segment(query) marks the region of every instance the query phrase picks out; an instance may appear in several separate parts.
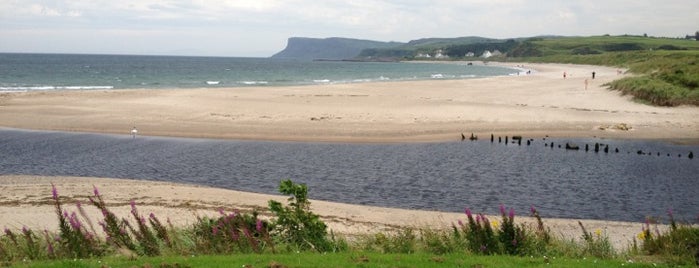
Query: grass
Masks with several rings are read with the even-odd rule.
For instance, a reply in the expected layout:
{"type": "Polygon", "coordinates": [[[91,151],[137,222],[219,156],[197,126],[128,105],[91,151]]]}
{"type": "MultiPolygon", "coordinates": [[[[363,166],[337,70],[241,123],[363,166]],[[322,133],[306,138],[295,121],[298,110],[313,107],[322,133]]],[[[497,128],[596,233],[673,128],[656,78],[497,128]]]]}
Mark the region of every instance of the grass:
{"type": "Polygon", "coordinates": [[[667,265],[649,262],[637,262],[626,260],[590,258],[583,258],[516,256],[509,256],[505,255],[491,256],[468,255],[460,253],[455,253],[440,255],[425,253],[403,254],[388,254],[369,252],[348,252],[321,254],[305,252],[299,253],[269,254],[258,255],[254,254],[184,256],[142,257],[135,260],[131,260],[125,257],[111,257],[88,259],[52,261],[29,261],[15,264],[15,267],[168,267],[275,267],[309,267],[416,267],[509,267],[654,267],[671,267],[667,265]]]}
{"type": "Polygon", "coordinates": [[[464,222],[453,223],[452,228],[399,229],[393,232],[369,234],[354,238],[350,241],[327,232],[325,224],[311,211],[307,196],[307,187],[287,180],[280,183],[280,192],[290,196],[287,205],[270,201],[270,209],[276,217],[269,220],[258,219],[256,212],[249,213],[237,211],[227,213],[221,210],[216,218],[199,218],[191,226],[175,227],[168,221],[164,224],[152,213],[147,218],[139,213],[136,202],[132,202],[130,217],[120,219],[109,210],[97,188],[89,198],[90,204],[101,210],[103,219],[99,220],[100,233],[80,205],[76,203],[77,212],[69,212],[54,186],[52,193],[59,224],[59,232],[36,232],[25,227],[20,231],[5,229],[0,238],[0,266],[37,267],[235,267],[337,267],[534,267],[549,265],[565,267],[612,266],[626,265],[638,267],[655,264],[678,266],[699,262],[699,227],[675,222],[671,211],[667,212],[671,229],[661,233],[648,222],[631,249],[621,252],[612,247],[606,234],[599,230],[589,231],[581,224],[581,241],[559,239],[553,236],[533,206],[529,213],[538,220],[535,226],[516,224],[515,211],[501,205],[499,217],[490,218],[466,209],[464,222]]]}

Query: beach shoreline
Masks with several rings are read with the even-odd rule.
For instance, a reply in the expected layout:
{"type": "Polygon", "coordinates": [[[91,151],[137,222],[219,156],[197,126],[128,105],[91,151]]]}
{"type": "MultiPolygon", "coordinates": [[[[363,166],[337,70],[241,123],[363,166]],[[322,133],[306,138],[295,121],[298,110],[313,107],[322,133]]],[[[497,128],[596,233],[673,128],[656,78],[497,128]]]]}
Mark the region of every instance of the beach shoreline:
{"type": "Polygon", "coordinates": [[[118,134],[128,135],[134,126],[138,128],[139,135],[177,137],[277,141],[370,143],[435,142],[459,140],[462,134],[473,133],[481,137],[518,135],[534,138],[549,136],[567,138],[659,139],[699,145],[699,123],[695,119],[699,114],[698,107],[656,107],[634,102],[617,92],[606,89],[603,84],[622,77],[613,67],[560,64],[488,63],[507,67],[522,66],[535,71],[528,75],[491,77],[457,80],[408,81],[300,86],[188,89],[94,90],[11,93],[0,94],[0,126],[9,128],[118,134]],[[587,76],[593,70],[598,74],[594,80],[587,76]],[[585,90],[584,80],[590,84],[585,90]]]}
{"type": "MultiPolygon", "coordinates": [[[[12,229],[30,228],[34,230],[57,231],[58,222],[52,198],[51,187],[55,186],[66,210],[77,211],[76,203],[80,202],[94,224],[101,218],[101,212],[89,205],[88,196],[92,196],[96,187],[111,211],[121,218],[130,218],[130,204],[133,199],[141,215],[148,215],[152,213],[163,221],[168,220],[176,226],[184,227],[195,223],[198,217],[217,217],[220,210],[230,213],[236,210],[245,212],[258,211],[264,219],[272,216],[267,208],[269,199],[285,203],[286,196],[262,194],[215,188],[196,185],[139,180],[54,176],[4,175],[0,177],[0,190],[7,194],[0,197],[0,227],[12,229]]],[[[450,228],[460,220],[465,222],[466,216],[462,213],[402,209],[345,204],[311,199],[311,208],[314,213],[318,214],[333,232],[347,237],[362,236],[395,231],[405,228],[442,230],[450,228]]],[[[634,239],[642,229],[644,223],[581,219],[545,218],[546,211],[539,211],[544,215],[543,221],[553,235],[561,239],[579,241],[583,235],[578,222],[582,223],[588,231],[594,232],[598,230],[608,237],[615,249],[623,249],[631,245],[634,239]]],[[[526,212],[517,212],[516,223],[536,228],[536,219],[526,216],[526,212]]],[[[663,231],[667,229],[667,225],[657,225],[658,230],[663,231]]],[[[491,219],[499,220],[501,216],[493,215],[486,215],[491,219]]]]}

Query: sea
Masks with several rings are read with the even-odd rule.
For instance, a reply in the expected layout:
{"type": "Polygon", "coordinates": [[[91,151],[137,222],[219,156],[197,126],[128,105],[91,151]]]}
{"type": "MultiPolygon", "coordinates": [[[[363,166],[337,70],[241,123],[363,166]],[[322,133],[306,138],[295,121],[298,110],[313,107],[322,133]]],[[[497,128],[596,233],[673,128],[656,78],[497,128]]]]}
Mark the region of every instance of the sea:
{"type": "Polygon", "coordinates": [[[259,58],[159,56],[97,55],[46,54],[0,54],[0,92],[67,90],[153,89],[213,88],[220,87],[287,86],[325,84],[442,79],[463,79],[517,74],[520,70],[495,66],[469,65],[465,63],[448,64],[391,62],[310,61],[304,60],[259,58]]]}
{"type": "MultiPolygon", "coordinates": [[[[643,222],[648,217],[667,220],[667,211],[672,210],[677,219],[689,222],[699,222],[699,156],[690,159],[689,153],[699,154],[699,146],[646,140],[564,139],[527,139],[528,145],[485,140],[459,142],[388,144],[359,144],[296,142],[271,142],[154,137],[9,129],[0,127],[0,175],[87,176],[176,182],[271,194],[276,194],[279,181],[288,179],[307,184],[310,198],[330,201],[378,206],[456,212],[469,208],[473,211],[496,214],[501,204],[526,215],[530,206],[536,207],[544,217],[614,220],[643,222]],[[564,143],[577,143],[581,149],[576,151],[564,149],[564,143]],[[594,144],[610,149],[593,152],[594,144]]],[[[445,79],[468,79],[478,77],[517,75],[518,69],[453,63],[349,62],[284,60],[280,59],[98,55],[23,54],[0,54],[0,92],[84,90],[227,88],[445,79]]]]}

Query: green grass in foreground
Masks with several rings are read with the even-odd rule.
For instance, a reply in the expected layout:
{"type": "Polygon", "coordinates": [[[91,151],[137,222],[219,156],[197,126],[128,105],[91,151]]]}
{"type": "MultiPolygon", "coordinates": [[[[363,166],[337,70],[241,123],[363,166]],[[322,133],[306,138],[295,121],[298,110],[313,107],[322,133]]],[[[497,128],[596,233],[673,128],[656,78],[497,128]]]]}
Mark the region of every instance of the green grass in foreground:
{"type": "Polygon", "coordinates": [[[578,259],[549,257],[485,256],[458,254],[434,255],[425,253],[405,254],[390,254],[354,252],[322,254],[303,252],[301,253],[269,254],[247,254],[204,256],[184,256],[142,257],[135,260],[130,260],[125,257],[109,257],[96,259],[49,261],[40,261],[17,263],[15,267],[484,267],[612,267],[670,267],[665,265],[647,262],[639,263],[627,260],[612,260],[592,258],[582,258],[578,259]]]}

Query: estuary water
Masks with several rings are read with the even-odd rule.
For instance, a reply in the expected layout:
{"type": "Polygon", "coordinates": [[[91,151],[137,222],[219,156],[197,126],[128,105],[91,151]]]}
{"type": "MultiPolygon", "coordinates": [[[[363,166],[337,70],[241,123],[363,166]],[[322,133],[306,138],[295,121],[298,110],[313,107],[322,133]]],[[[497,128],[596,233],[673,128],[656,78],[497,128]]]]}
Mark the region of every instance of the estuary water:
{"type": "Polygon", "coordinates": [[[130,136],[0,129],[0,174],[54,175],[107,177],[187,183],[261,193],[276,194],[279,181],[285,179],[308,184],[310,198],[339,202],[401,208],[461,212],[467,207],[476,212],[496,213],[501,203],[521,214],[528,213],[530,205],[537,207],[544,217],[556,217],[635,221],[643,221],[647,216],[664,217],[670,208],[679,220],[696,221],[699,213],[699,159],[689,159],[688,152],[699,153],[699,146],[676,145],[662,142],[591,139],[535,139],[531,145],[504,144],[488,140],[438,143],[372,144],[309,143],[293,142],[263,142],[130,136]],[[557,147],[566,142],[574,142],[582,147],[580,151],[572,151],[557,147]],[[596,142],[610,148],[608,153],[592,151],[596,142]],[[590,151],[584,151],[584,144],[590,145],[590,151]]]}

